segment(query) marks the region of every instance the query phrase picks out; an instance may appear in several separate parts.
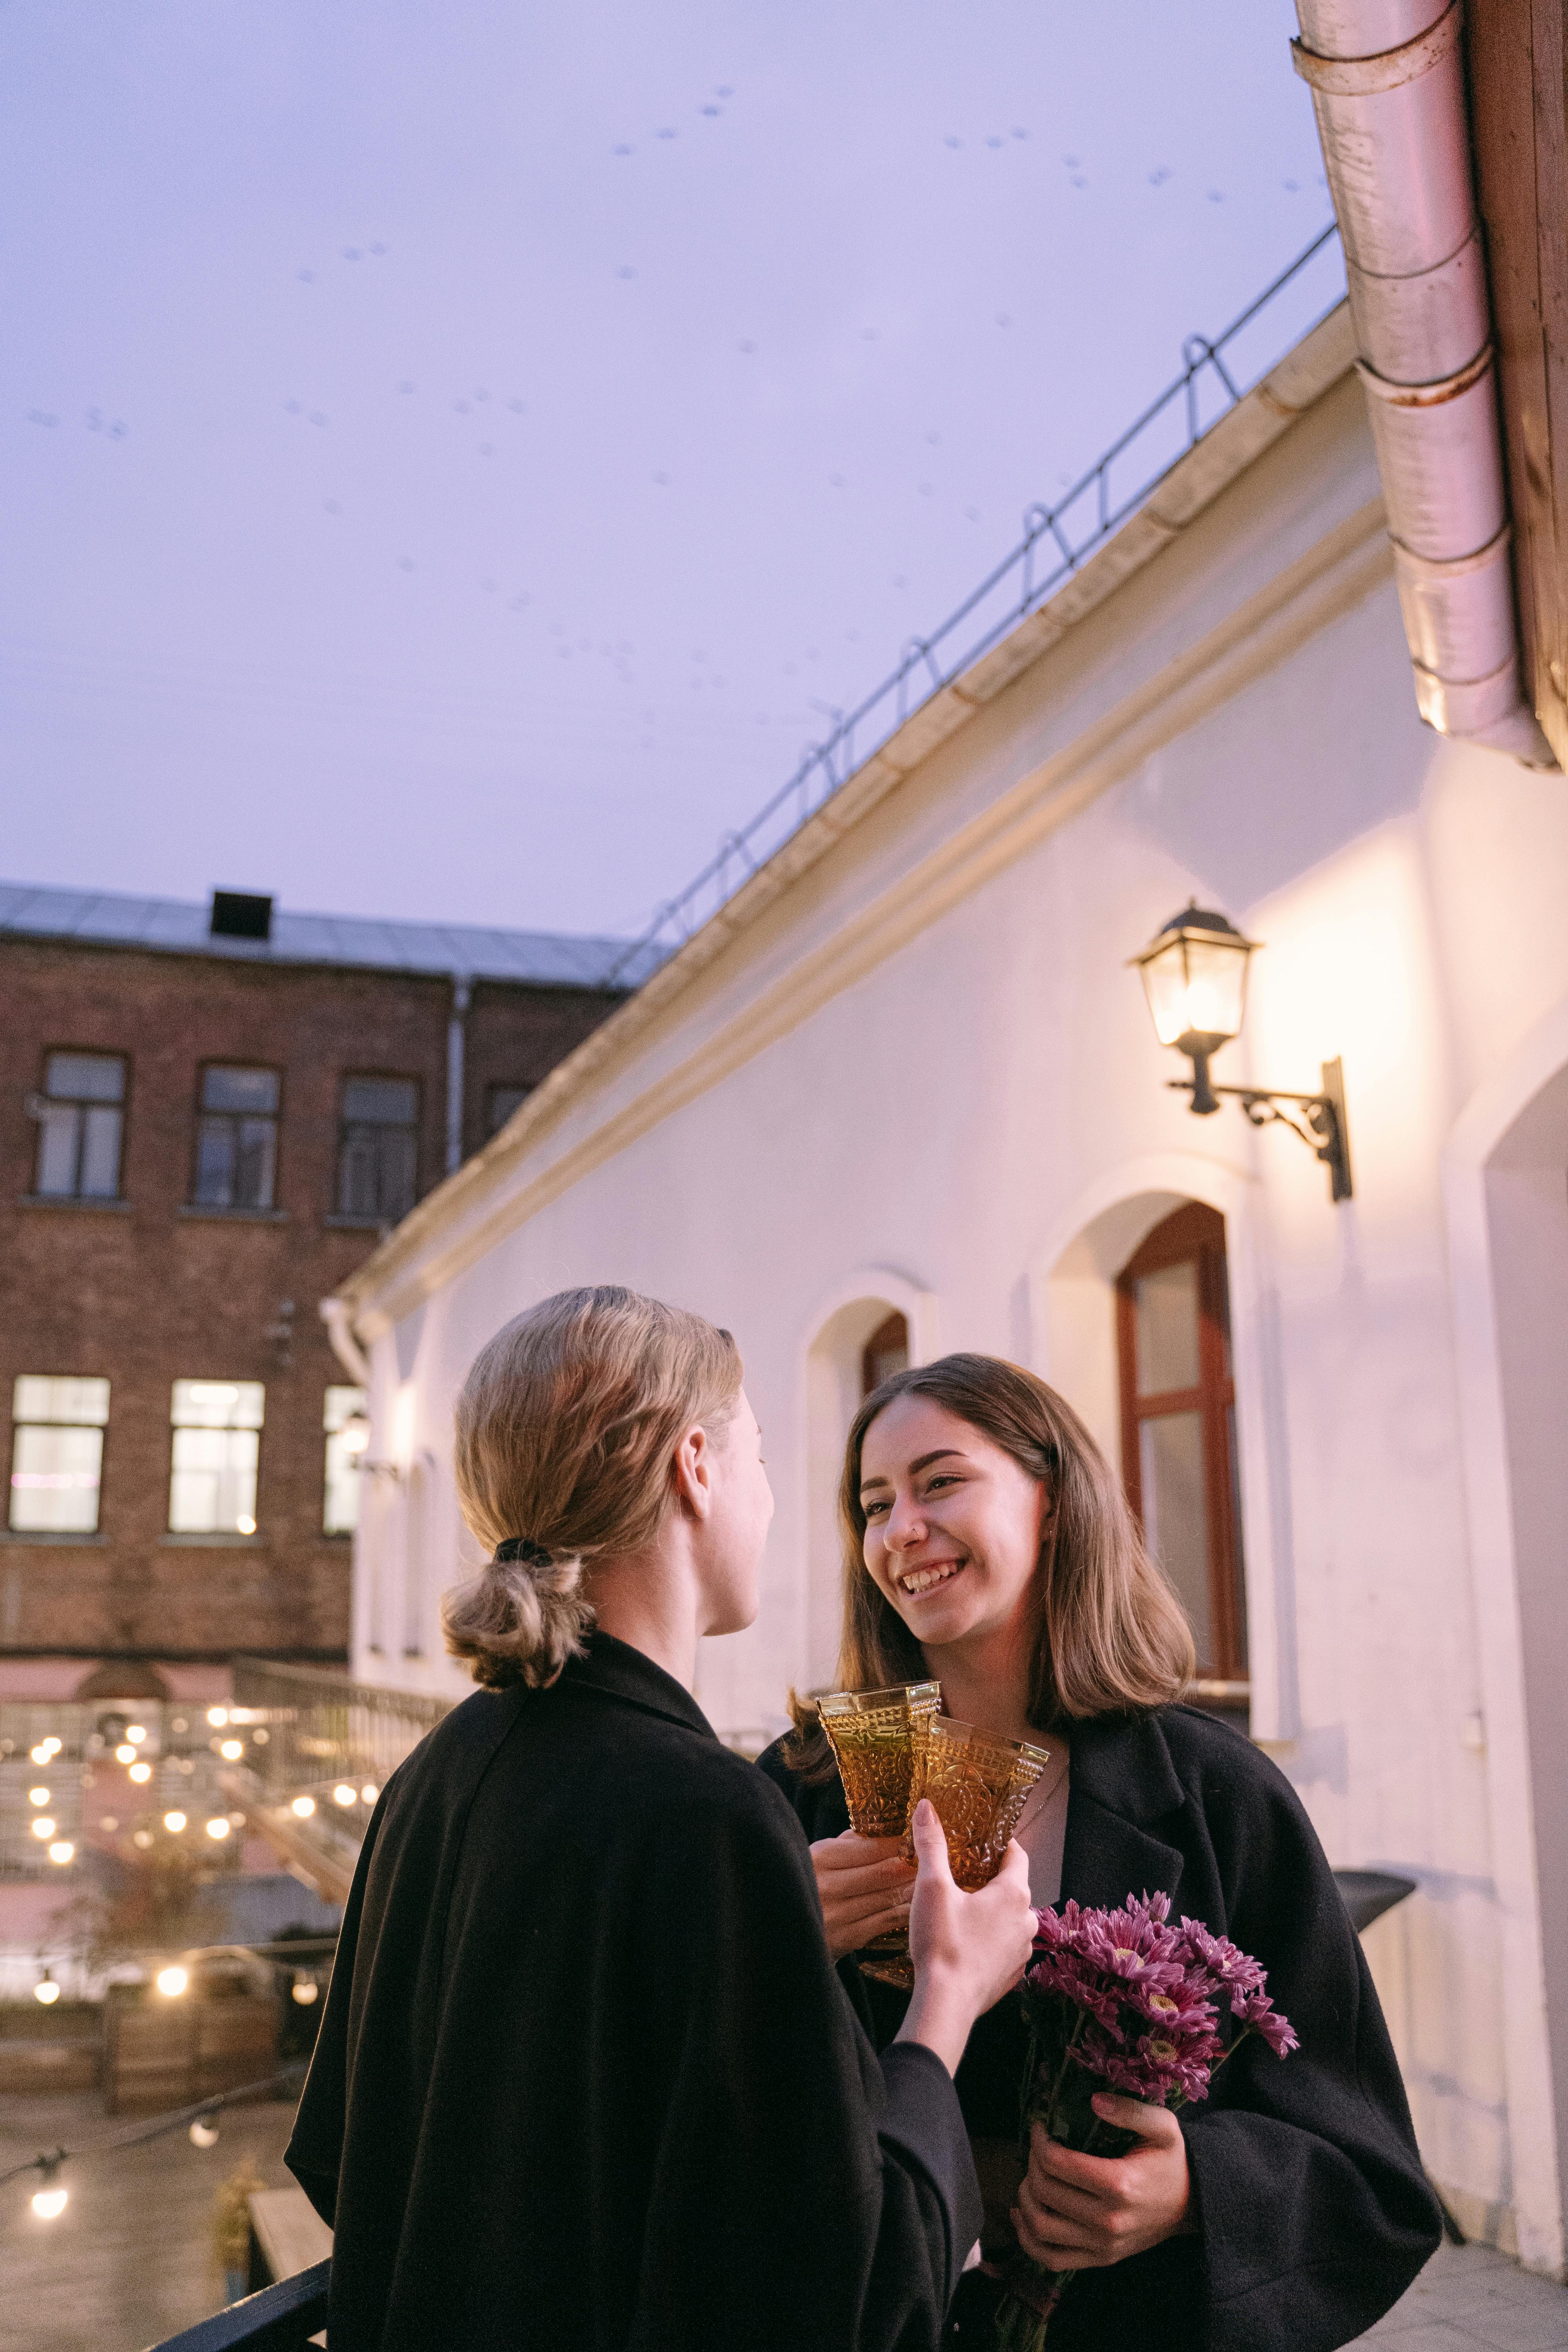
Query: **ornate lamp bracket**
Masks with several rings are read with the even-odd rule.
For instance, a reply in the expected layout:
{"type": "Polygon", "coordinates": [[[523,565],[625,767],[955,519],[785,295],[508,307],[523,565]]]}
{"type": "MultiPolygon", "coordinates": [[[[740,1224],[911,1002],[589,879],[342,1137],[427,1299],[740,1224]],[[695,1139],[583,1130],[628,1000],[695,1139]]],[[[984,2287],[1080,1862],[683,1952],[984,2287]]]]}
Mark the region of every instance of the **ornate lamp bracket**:
{"type": "Polygon", "coordinates": [[[1247,1120],[1256,1127],[1279,1123],[1298,1136],[1330,1170],[1331,1200],[1336,1202],[1352,1198],[1352,1188],[1342,1063],[1338,1057],[1321,1065],[1322,1092],[1310,1094],[1251,1087],[1214,1086],[1208,1077],[1207,1055],[1194,1056],[1194,1076],[1190,1081],[1169,1080],[1170,1087],[1193,1095],[1193,1110],[1202,1116],[1219,1108],[1219,1097],[1228,1096],[1237,1099],[1247,1120]]]}

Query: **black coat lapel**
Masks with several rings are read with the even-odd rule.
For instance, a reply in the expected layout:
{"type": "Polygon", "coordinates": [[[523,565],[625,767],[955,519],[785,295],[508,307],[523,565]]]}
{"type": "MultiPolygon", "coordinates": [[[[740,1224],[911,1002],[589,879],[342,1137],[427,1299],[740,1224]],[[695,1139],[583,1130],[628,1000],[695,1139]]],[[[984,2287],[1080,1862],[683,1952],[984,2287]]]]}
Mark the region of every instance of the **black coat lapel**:
{"type": "Polygon", "coordinates": [[[1157,1826],[1180,1812],[1187,1799],[1156,1717],[1129,1719],[1107,1719],[1072,1726],[1068,1813],[1063,1859],[1061,1895],[1087,1906],[1118,1906],[1131,1895],[1162,1890],[1175,1897],[1185,1862],[1182,1850],[1156,1833],[1157,1826]]]}
{"type": "Polygon", "coordinates": [[[1069,1792],[1068,1826],[1063,1859],[1061,1896],[1089,1907],[1119,1907],[1129,1895],[1162,1890],[1175,1897],[1185,1860],[1179,1850],[1130,1822],[1075,1787],[1069,1792]]]}

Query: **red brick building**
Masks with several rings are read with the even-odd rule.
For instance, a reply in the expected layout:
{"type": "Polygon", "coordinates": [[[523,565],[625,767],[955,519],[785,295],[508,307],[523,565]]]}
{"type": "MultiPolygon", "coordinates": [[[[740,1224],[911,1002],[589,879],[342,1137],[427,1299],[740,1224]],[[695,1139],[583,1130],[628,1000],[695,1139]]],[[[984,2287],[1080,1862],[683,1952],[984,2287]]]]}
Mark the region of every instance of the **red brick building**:
{"type": "Polygon", "coordinates": [[[328,1663],[346,1656],[358,1395],[319,1318],[318,1305],[409,1206],[494,1132],[526,1093],[621,1000],[605,982],[621,942],[279,913],[263,898],[216,892],[212,907],[0,885],[0,1404],[7,1412],[8,1507],[0,1533],[0,1661],[68,1662],[216,1662],[239,1651],[328,1663]]]}

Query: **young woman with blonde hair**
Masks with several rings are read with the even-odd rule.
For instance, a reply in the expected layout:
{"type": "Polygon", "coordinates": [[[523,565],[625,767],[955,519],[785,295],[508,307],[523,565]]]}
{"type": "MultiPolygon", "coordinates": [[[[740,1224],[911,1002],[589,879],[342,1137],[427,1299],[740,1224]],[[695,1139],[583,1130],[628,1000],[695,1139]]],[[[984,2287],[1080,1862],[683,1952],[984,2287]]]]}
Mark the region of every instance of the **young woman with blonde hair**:
{"type": "Polygon", "coordinates": [[[561,1293],[510,1323],[479,1355],[457,1408],[458,1498],[491,1563],[447,1608],[447,1643],[481,1682],[388,1780],[368,1828],[289,2162],[335,2233],[329,2332],[333,2352],[913,2352],[939,2342],[957,2274],[980,2229],[980,2197],[952,2081],[973,2021],[1021,1976],[1033,1927],[1022,1850],[982,1895],[958,1893],[930,1809],[917,1828],[921,1866],[910,1916],[917,1982],[906,2018],[878,2059],[829,1960],[805,1839],[789,1809],[754,1767],[721,1748],[691,1696],[699,1639],[751,1622],[772,1501],[734,1340],[697,1316],[610,1286],[561,1293]]]}
{"type": "MultiPolygon", "coordinates": [[[[999,2265],[1020,2245],[1047,2269],[1083,2273],[1049,2321],[1052,2352],[1135,2346],[1147,2352],[1325,2352],[1362,2334],[1400,2294],[1436,2245],[1439,2219],[1415,2150],[1402,2084],[1363,1958],[1318,1841],[1293,1790],[1261,1753],[1226,1726],[1179,1702],[1194,1674],[1194,1644],[1175,1597],[1146,1553],[1118,1481],[1071,1407],[1035,1375],[994,1358],[962,1353],[895,1375],[868,1396],[849,1431],[841,1493],[846,1612],[837,1686],[868,1689],[935,1675],[947,1714],[1048,1748],[1053,1759],[1018,1822],[1036,1902],[1110,1906],[1154,1889],[1260,1959],[1302,2046],[1283,2066],[1251,2042],[1217,2074],[1210,2099],[1176,2116],[1117,2096],[1096,2098],[1104,2119],[1139,2136],[1121,2159],[1056,2147],[1036,2125],[1026,2171],[1016,2149],[1026,2042],[1020,2005],[1010,1994],[978,2022],[957,2079],[986,2199],[985,2268],[962,2282],[950,2332],[958,2344],[990,2346],[999,2265]]],[[[911,1877],[891,1843],[855,1837],[815,1708],[796,1703],[796,1731],[761,1759],[810,1837],[828,1943],[874,2041],[899,2031],[904,1996],[861,1976],[848,1955],[907,1916],[911,1877]]]]}

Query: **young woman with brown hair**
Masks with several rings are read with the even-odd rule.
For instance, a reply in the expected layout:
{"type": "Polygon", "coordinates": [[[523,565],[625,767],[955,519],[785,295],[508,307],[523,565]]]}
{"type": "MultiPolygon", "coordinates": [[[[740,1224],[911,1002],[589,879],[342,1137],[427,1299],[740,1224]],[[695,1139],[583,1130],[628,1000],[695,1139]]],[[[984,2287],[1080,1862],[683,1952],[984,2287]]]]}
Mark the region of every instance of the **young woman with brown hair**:
{"type": "MultiPolygon", "coordinates": [[[[1251,2042],[1217,2074],[1210,2100],[1175,2115],[1107,2094],[1095,2107],[1139,2142],[1118,2160],[1060,2149],[1035,2126],[1026,2172],[1016,2151],[1026,2039],[1019,2003],[1009,1995],[978,2022],[956,2079],[986,2200],[985,2253],[1000,2263],[1020,2245],[1047,2269],[1084,2273],[1050,2320],[1053,2348],[1139,2346],[1146,2352],[1327,2352],[1358,2336],[1401,2294],[1436,2244],[1439,2220],[1415,2146],[1402,2084],[1362,1952],[1311,1826],[1289,1783],[1247,1739],[1179,1700],[1194,1670],[1192,1640],[1175,1597],[1146,1553],[1118,1481],[1070,1406],[1034,1375],[994,1358],[963,1353],[895,1375],[867,1398],[849,1432],[839,1503],[845,1542],[845,1619],[837,1686],[869,1689],[936,1676],[948,1715],[1047,1747],[1053,1759],[1018,1822],[1036,1902],[1111,1906],[1154,1889],[1260,1959],[1302,2046],[1283,2066],[1251,2042]]],[[[795,1702],[796,1730],[761,1759],[806,1828],[830,1948],[875,2041],[898,2031],[905,1997],[861,1975],[848,1955],[908,1915],[910,1875],[892,1843],[854,1837],[816,1709],[795,1702]]],[[[953,2341],[988,2347],[998,2284],[980,2272],[962,2282],[952,2326],[953,2341]]]]}
{"type": "Polygon", "coordinates": [[[958,1893],[931,1809],[916,1828],[922,1864],[910,1915],[917,1981],[907,2016],[879,2060],[862,2032],[828,1958],[806,1844],[789,1809],[754,1767],[721,1748],[691,1696],[699,1639],[751,1623],[772,1501],[734,1340],[694,1315],[610,1287],[562,1293],[510,1323],[479,1356],[458,1405],[456,1470],[464,1515],[493,1559],[446,1610],[448,1643],[485,1687],[451,1713],[388,1781],[374,1810],[347,1906],[326,2013],[287,2160],[335,2233],[329,2331],[333,2352],[918,2352],[938,2344],[955,2281],[980,2227],[980,2197],[952,2078],[973,2021],[1023,1972],[1033,1927],[1022,1851],[981,1895],[958,1893]]]}

